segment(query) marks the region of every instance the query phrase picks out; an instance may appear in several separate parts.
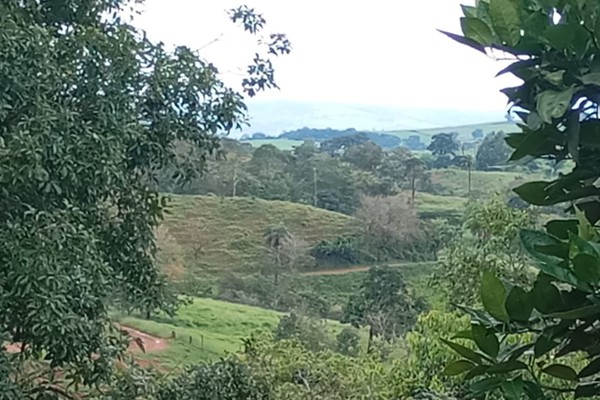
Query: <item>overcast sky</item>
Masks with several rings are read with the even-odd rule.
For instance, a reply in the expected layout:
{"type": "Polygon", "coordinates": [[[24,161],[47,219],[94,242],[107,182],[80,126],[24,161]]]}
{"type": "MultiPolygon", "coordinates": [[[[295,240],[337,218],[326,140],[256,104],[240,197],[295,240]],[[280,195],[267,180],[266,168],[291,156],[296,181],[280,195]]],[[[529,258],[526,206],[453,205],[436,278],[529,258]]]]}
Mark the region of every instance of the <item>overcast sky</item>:
{"type": "Polygon", "coordinates": [[[502,111],[506,105],[505,97],[497,90],[517,83],[509,78],[494,78],[503,65],[477,52],[456,43],[439,33],[436,28],[459,33],[460,4],[470,1],[444,0],[255,0],[147,0],[137,25],[146,30],[152,39],[171,44],[184,44],[202,50],[201,54],[216,65],[230,84],[239,81],[241,69],[252,59],[255,49],[248,35],[229,21],[225,10],[243,3],[255,7],[266,19],[268,32],[285,32],[293,43],[293,52],[276,62],[276,78],[282,90],[259,95],[261,99],[274,99],[308,101],[326,101],[400,107],[405,106],[469,110],[502,111]],[[206,45],[219,37],[219,41],[206,45]]]}

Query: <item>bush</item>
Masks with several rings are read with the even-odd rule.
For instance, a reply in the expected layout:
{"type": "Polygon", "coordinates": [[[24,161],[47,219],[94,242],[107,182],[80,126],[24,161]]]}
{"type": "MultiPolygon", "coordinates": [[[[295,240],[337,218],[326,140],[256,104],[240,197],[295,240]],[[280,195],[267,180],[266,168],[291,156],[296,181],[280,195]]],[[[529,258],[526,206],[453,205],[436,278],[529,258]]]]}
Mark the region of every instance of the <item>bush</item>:
{"type": "Polygon", "coordinates": [[[358,329],[351,327],[345,327],[337,336],[336,348],[337,352],[347,356],[356,357],[360,352],[360,335],[358,329]]]}
{"type": "Polygon", "coordinates": [[[212,364],[201,364],[190,368],[159,390],[157,400],[180,400],[184,399],[205,400],[237,400],[241,399],[254,400],[266,400],[270,398],[270,388],[265,380],[255,378],[247,367],[236,359],[232,358],[212,364]]]}
{"type": "Polygon", "coordinates": [[[311,318],[300,314],[296,312],[293,312],[280,318],[280,321],[274,332],[275,340],[297,339],[307,350],[314,351],[318,351],[333,348],[331,340],[326,331],[326,326],[324,321],[311,318]]]}
{"type": "Polygon", "coordinates": [[[401,392],[402,396],[408,397],[417,391],[425,390],[430,393],[436,393],[453,394],[461,392],[463,386],[460,379],[449,377],[441,374],[445,367],[450,361],[455,359],[454,352],[439,339],[448,338],[470,326],[468,317],[461,317],[456,314],[437,311],[430,311],[419,316],[413,330],[405,335],[405,346],[406,357],[401,361],[395,362],[393,369],[396,380],[402,383],[401,392]]]}
{"type": "Polygon", "coordinates": [[[354,238],[344,237],[340,237],[334,240],[323,240],[313,249],[312,254],[318,263],[328,265],[346,265],[357,264],[361,262],[363,258],[360,250],[358,241],[354,238]]]}

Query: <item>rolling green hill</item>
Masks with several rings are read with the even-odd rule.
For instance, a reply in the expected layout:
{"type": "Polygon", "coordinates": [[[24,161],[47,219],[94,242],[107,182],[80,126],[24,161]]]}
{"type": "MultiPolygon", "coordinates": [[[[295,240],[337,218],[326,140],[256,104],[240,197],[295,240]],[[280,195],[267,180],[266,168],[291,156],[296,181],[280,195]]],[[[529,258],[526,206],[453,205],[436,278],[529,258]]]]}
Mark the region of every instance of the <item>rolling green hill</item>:
{"type": "MultiPolygon", "coordinates": [[[[534,174],[528,173],[512,172],[472,171],[471,176],[471,180],[472,196],[477,197],[491,196],[497,193],[504,193],[522,183],[526,180],[534,180],[534,174]]],[[[435,192],[443,196],[447,196],[468,197],[468,171],[457,169],[438,169],[431,171],[431,179],[435,192]]]]}
{"type": "Polygon", "coordinates": [[[352,217],[304,205],[285,202],[246,198],[222,198],[214,196],[178,196],[172,195],[169,212],[157,233],[159,245],[164,260],[163,264],[173,264],[167,269],[176,274],[183,272],[181,264],[185,266],[184,270],[197,274],[230,271],[257,272],[268,254],[263,244],[263,233],[271,225],[282,223],[296,236],[304,240],[312,246],[325,239],[333,239],[340,236],[353,235],[358,229],[352,217]]]}

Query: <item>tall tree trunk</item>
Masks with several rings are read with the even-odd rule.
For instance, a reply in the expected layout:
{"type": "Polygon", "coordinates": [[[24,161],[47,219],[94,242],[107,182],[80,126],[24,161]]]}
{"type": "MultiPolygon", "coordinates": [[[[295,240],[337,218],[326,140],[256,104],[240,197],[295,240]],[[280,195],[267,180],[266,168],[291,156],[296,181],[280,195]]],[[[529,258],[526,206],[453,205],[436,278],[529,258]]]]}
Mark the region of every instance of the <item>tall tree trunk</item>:
{"type": "Polygon", "coordinates": [[[238,165],[236,161],[234,164],[233,174],[232,191],[232,197],[236,197],[236,189],[238,181],[237,180],[237,169],[238,165]]]}
{"type": "Polygon", "coordinates": [[[370,354],[372,350],[372,345],[373,335],[373,327],[371,326],[369,326],[369,332],[367,350],[367,354],[370,354]]]}

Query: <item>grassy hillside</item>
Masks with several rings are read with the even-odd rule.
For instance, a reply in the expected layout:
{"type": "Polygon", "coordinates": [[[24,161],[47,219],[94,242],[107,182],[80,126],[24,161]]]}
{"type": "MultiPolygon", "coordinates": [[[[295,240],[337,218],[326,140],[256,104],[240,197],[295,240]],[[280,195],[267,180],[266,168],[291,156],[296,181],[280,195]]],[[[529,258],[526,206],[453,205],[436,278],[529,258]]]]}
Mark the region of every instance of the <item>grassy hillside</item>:
{"type": "Polygon", "coordinates": [[[159,247],[166,256],[166,262],[177,264],[184,263],[186,268],[195,273],[224,271],[222,270],[252,272],[258,270],[267,255],[267,251],[263,245],[263,234],[267,227],[274,224],[283,223],[294,235],[305,240],[310,245],[314,245],[324,239],[330,239],[355,233],[357,228],[352,218],[345,215],[294,203],[246,198],[222,198],[214,196],[172,196],[171,206],[163,224],[159,230],[159,247]]]}
{"type": "MultiPolygon", "coordinates": [[[[167,338],[167,348],[162,351],[138,355],[141,359],[160,363],[163,367],[179,367],[192,363],[215,360],[227,354],[241,350],[242,340],[249,337],[254,333],[272,332],[277,325],[282,314],[271,310],[208,299],[194,298],[192,304],[182,307],[174,318],[158,317],[148,320],[130,316],[115,316],[114,319],[121,324],[131,327],[160,338],[167,338]],[[171,338],[172,332],[176,333],[176,338],[171,338]]],[[[327,325],[333,336],[345,326],[335,321],[327,321],[327,325]]]]}
{"type": "Polygon", "coordinates": [[[436,195],[428,193],[423,193],[417,192],[415,202],[420,215],[425,218],[452,218],[462,215],[467,199],[462,197],[446,196],[436,195]]]}
{"type": "MultiPolygon", "coordinates": [[[[533,180],[534,175],[514,172],[494,172],[472,171],[471,175],[472,183],[472,194],[476,197],[487,196],[492,195],[497,192],[502,194],[526,180],[533,180]]],[[[464,197],[468,196],[468,172],[464,170],[452,169],[431,170],[431,180],[434,185],[436,193],[446,196],[453,196],[464,197]]]]}

